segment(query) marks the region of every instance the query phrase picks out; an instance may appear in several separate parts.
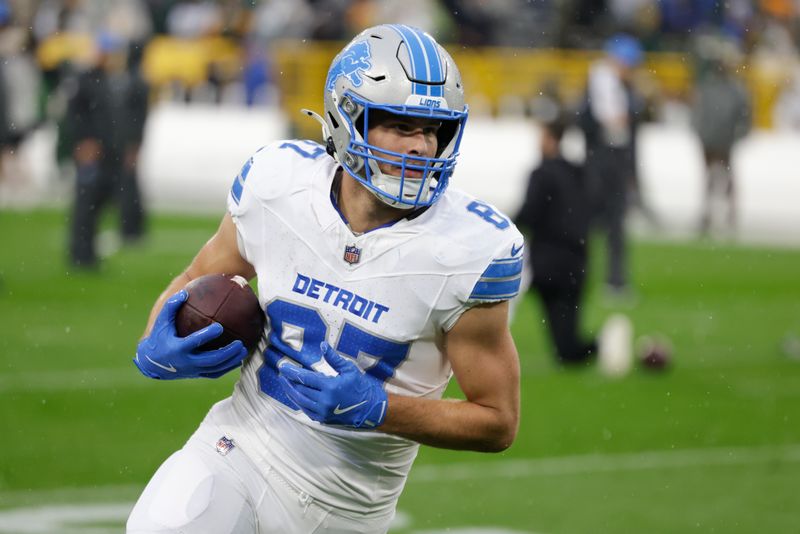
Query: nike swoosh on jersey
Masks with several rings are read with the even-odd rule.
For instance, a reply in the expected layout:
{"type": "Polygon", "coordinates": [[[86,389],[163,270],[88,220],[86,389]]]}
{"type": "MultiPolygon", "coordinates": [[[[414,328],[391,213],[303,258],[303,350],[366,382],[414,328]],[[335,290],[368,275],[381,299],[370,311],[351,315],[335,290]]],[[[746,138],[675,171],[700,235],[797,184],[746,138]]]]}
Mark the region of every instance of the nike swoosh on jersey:
{"type": "Polygon", "coordinates": [[[350,406],[345,408],[341,408],[339,404],[334,408],[333,413],[335,415],[339,415],[350,411],[366,403],[368,401],[366,400],[365,400],[361,402],[350,406]]]}
{"type": "Polygon", "coordinates": [[[169,366],[165,366],[153,360],[147,355],[146,357],[148,361],[160,368],[161,368],[169,372],[176,373],[177,369],[171,364],[169,366]]]}
{"type": "Polygon", "coordinates": [[[513,257],[517,255],[522,249],[524,245],[524,244],[519,245],[519,247],[518,247],[514,244],[512,244],[511,252],[511,256],[513,257]]]}

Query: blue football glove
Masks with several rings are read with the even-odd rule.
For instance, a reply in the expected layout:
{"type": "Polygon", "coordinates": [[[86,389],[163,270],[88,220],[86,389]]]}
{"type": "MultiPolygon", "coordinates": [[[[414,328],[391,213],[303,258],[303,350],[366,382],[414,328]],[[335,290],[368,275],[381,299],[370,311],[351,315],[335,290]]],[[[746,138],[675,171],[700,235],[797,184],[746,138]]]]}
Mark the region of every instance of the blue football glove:
{"type": "Polygon", "coordinates": [[[321,423],[359,428],[376,428],[384,422],[387,404],[387,395],[380,381],[372,376],[363,372],[351,361],[343,357],[325,342],[321,342],[320,348],[325,359],[339,375],[328,376],[320,372],[301,368],[288,363],[279,367],[279,375],[284,389],[288,397],[297,404],[308,417],[321,423]]]}
{"type": "Polygon", "coordinates": [[[241,341],[237,340],[222,348],[208,351],[195,352],[198,347],[222,334],[224,328],[216,322],[183,338],[177,336],[174,316],[189,296],[183,289],[168,299],[157,317],[150,335],[139,342],[134,363],[145,376],[156,379],[194,378],[198,377],[217,378],[239,366],[248,353],[241,341]]]}

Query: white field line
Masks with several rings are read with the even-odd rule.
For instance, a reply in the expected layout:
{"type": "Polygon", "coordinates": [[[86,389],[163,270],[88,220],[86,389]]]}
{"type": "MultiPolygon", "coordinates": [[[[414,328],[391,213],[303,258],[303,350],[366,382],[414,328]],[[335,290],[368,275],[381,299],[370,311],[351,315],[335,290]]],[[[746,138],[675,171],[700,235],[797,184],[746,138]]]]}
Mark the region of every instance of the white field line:
{"type": "Polygon", "coordinates": [[[86,369],[31,372],[0,374],[0,393],[29,392],[48,392],[80,390],[111,389],[121,387],[144,385],[151,381],[142,376],[131,363],[131,369],[86,369]]]}
{"type": "Polygon", "coordinates": [[[795,463],[800,462],[800,444],[777,446],[667,450],[612,454],[592,454],[556,457],[463,463],[418,466],[412,469],[408,483],[452,482],[490,478],[505,479],[597,473],[607,473],[687,468],[701,466],[738,466],[768,463],[773,461],[795,463]]]}
{"type": "MultiPolygon", "coordinates": [[[[530,459],[489,461],[436,466],[420,466],[412,470],[409,483],[443,483],[492,478],[499,479],[517,479],[538,476],[550,476],[691,468],[699,466],[738,466],[760,464],[771,462],[800,462],[800,443],[781,446],[665,450],[623,454],[596,454],[530,459]]],[[[94,496],[116,492],[125,493],[139,491],[135,486],[110,486],[90,488],[66,488],[38,491],[0,492],[0,503],[13,501],[42,502],[55,499],[63,503],[0,510],[0,533],[38,533],[60,532],[64,534],[106,534],[115,531],[94,523],[123,522],[132,507],[132,503],[87,504],[94,496]],[[79,500],[74,504],[63,504],[64,500],[79,500]]],[[[463,532],[511,532],[500,529],[468,530],[463,532]]]]}
{"type": "Polygon", "coordinates": [[[115,500],[119,502],[136,498],[144,488],[144,484],[127,484],[125,485],[86,486],[70,486],[55,488],[31,490],[0,491],[0,506],[4,508],[11,507],[24,507],[45,504],[58,505],[68,503],[89,503],[101,498],[105,501],[115,500]]]}
{"type": "MultiPolygon", "coordinates": [[[[157,382],[142,376],[131,362],[129,367],[84,369],[0,373],[0,393],[49,392],[130,388],[143,388],[155,386],[157,382]]],[[[783,395],[792,395],[797,392],[797,377],[789,376],[785,377],[774,377],[769,385],[758,383],[753,385],[739,384],[744,394],[752,394],[751,389],[764,387],[764,394],[776,393],[783,395]]],[[[700,368],[707,365],[691,361],[683,361],[679,364],[683,367],[700,368]]],[[[182,383],[205,384],[207,380],[181,380],[182,383]]],[[[521,359],[537,359],[542,355],[522,354],[521,359]]],[[[719,365],[712,365],[716,369],[736,367],[735,364],[719,365]]],[[[543,372],[535,374],[543,377],[543,372]]]]}
{"type": "MultiPolygon", "coordinates": [[[[46,506],[4,511],[0,511],[0,534],[51,534],[57,532],[61,534],[117,534],[125,522],[132,508],[132,504],[124,503],[113,503],[109,504],[66,506],[46,506]],[[110,523],[118,523],[118,527],[110,527],[110,523]]],[[[439,530],[414,530],[415,534],[534,534],[527,531],[525,532],[498,527],[487,527],[450,528],[439,530]]],[[[412,518],[399,509],[390,527],[390,531],[408,528],[413,522],[412,518]]]]}
{"type": "Polygon", "coordinates": [[[112,504],[67,505],[34,507],[0,511],[0,533],[29,534],[44,534],[57,532],[61,534],[110,534],[121,531],[119,527],[113,528],[106,526],[110,523],[124,523],[132,508],[132,503],[110,503],[112,504]]]}
{"type": "MultiPolygon", "coordinates": [[[[111,389],[128,388],[143,388],[156,386],[160,381],[149,379],[141,375],[132,362],[129,368],[109,368],[47,371],[0,374],[0,393],[49,392],[111,389]]],[[[208,380],[182,380],[181,383],[208,384],[208,380]]]]}
{"type": "MultiPolygon", "coordinates": [[[[484,462],[469,462],[444,465],[419,465],[413,468],[408,483],[460,482],[465,480],[495,478],[500,479],[526,478],[536,476],[550,476],[691,468],[699,466],[744,466],[776,462],[791,463],[800,463],[800,444],[769,446],[660,450],[627,453],[593,454],[522,459],[493,460],[484,462]]],[[[144,486],[122,485],[117,486],[69,487],[40,490],[0,491],[0,504],[12,502],[26,503],[88,501],[99,495],[137,495],[144,486]]]]}

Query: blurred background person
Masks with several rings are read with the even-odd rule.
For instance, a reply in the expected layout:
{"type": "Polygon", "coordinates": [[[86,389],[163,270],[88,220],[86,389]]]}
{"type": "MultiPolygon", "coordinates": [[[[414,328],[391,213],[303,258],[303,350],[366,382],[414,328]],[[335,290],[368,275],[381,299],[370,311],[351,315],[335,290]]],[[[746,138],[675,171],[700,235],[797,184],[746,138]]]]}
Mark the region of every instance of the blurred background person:
{"type": "Polygon", "coordinates": [[[248,15],[248,30],[244,38],[244,62],[242,74],[246,105],[274,105],[279,97],[275,84],[271,55],[275,40],[286,39],[301,40],[310,38],[314,23],[314,13],[306,0],[263,0],[256,5],[248,15]]]}
{"type": "Polygon", "coordinates": [[[42,88],[40,92],[39,113],[41,117],[55,125],[57,133],[56,156],[62,179],[71,176],[70,167],[72,141],[69,137],[69,130],[64,123],[65,119],[68,85],[76,73],[78,56],[86,51],[70,51],[75,45],[68,37],[87,36],[93,33],[102,17],[96,4],[82,0],[42,0],[37,6],[32,18],[31,25],[32,37],[37,47],[37,56],[42,76],[42,88]],[[48,46],[48,43],[58,43],[54,46],[48,46]]]}
{"type": "Polygon", "coordinates": [[[134,50],[130,69],[126,68],[125,43],[116,35],[101,31],[96,38],[97,53],[93,64],[77,76],[69,99],[65,123],[70,129],[70,138],[74,140],[73,155],[76,171],[76,180],[70,227],[69,258],[72,265],[79,268],[97,268],[99,259],[96,241],[98,224],[103,208],[112,200],[116,200],[119,206],[120,228],[123,241],[127,243],[138,241],[144,234],[144,212],[137,178],[137,162],[147,111],[148,88],[138,71],[139,50],[134,50]]]}
{"type": "Polygon", "coordinates": [[[23,192],[29,184],[29,169],[20,161],[19,154],[20,145],[37,126],[36,97],[39,81],[39,74],[30,55],[27,51],[28,31],[13,18],[12,6],[5,0],[0,0],[0,205],[5,205],[25,196],[23,192]]]}
{"type": "Polygon", "coordinates": [[[182,0],[173,3],[168,12],[166,21],[168,31],[173,37],[188,38],[195,38],[217,34],[222,30],[224,14],[218,2],[207,0],[182,0]]]}
{"type": "MultiPolygon", "coordinates": [[[[198,47],[209,46],[209,42],[212,38],[221,36],[225,28],[226,15],[221,4],[210,0],[180,0],[173,3],[167,14],[166,24],[169,35],[177,41],[187,41],[196,43],[198,47]]],[[[174,96],[187,102],[195,101],[221,103],[225,82],[214,61],[209,61],[206,66],[205,80],[189,87],[183,87],[176,82],[173,86],[174,96]]]]}
{"type": "Polygon", "coordinates": [[[772,118],[773,124],[778,130],[800,132],[800,62],[796,62],[790,73],[786,75],[784,82],[772,112],[772,118]]]}
{"type": "MultiPolygon", "coordinates": [[[[10,103],[9,84],[7,81],[8,76],[5,67],[7,62],[3,61],[0,65],[0,179],[6,179],[3,162],[6,158],[6,153],[12,144],[12,135],[13,137],[10,103]]],[[[0,1],[0,36],[5,36],[10,22],[10,9],[6,2],[0,1]]],[[[5,52],[1,48],[0,53],[5,52]]]]}
{"type": "Polygon", "coordinates": [[[537,293],[545,313],[546,322],[557,362],[564,365],[582,364],[591,361],[598,351],[595,339],[584,339],[579,333],[587,263],[587,241],[589,228],[590,208],[582,168],[567,161],[561,154],[560,144],[564,130],[564,121],[558,117],[541,123],[541,164],[531,172],[524,202],[514,222],[527,235],[529,266],[532,271],[532,288],[537,293]]]}
{"type": "Polygon", "coordinates": [[[707,36],[699,40],[698,49],[699,58],[692,104],[692,125],[702,145],[705,164],[705,193],[699,230],[705,236],[714,226],[716,197],[721,198],[725,224],[728,231],[734,231],[736,224],[736,205],[734,179],[731,167],[731,154],[734,144],[749,132],[752,122],[750,101],[746,88],[735,72],[740,60],[740,53],[733,42],[717,37],[707,36]]]}
{"type": "Polygon", "coordinates": [[[579,122],[585,136],[586,152],[585,166],[593,213],[594,223],[606,234],[607,242],[608,268],[606,279],[608,293],[613,296],[626,296],[630,294],[626,248],[625,219],[628,201],[629,189],[636,180],[635,144],[637,123],[643,106],[635,92],[632,79],[634,71],[643,60],[643,51],[638,39],[626,34],[617,34],[607,40],[604,47],[605,56],[590,65],[585,96],[579,112],[579,122]]]}

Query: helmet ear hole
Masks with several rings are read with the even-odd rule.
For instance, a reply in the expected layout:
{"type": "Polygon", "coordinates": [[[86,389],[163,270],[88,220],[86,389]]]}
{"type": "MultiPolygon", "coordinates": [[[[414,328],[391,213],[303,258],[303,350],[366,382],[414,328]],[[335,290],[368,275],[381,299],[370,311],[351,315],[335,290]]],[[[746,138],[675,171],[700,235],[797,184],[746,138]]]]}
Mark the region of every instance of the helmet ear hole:
{"type": "Polygon", "coordinates": [[[339,125],[332,113],[328,112],[327,114],[330,122],[334,129],[338,129],[339,125]]]}

